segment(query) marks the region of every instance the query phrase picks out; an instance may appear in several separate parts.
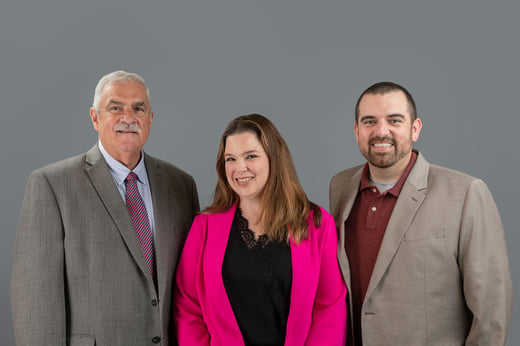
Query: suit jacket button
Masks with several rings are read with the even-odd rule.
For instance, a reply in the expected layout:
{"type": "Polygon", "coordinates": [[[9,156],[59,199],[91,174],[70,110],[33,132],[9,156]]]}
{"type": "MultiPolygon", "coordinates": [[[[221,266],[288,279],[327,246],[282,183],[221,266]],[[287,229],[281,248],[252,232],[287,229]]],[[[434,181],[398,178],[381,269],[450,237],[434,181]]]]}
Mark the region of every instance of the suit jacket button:
{"type": "Polygon", "coordinates": [[[152,340],[152,343],[157,344],[161,342],[161,338],[159,336],[155,336],[152,340]]]}
{"type": "Polygon", "coordinates": [[[156,299],[154,299],[151,301],[151,305],[155,307],[155,305],[156,307],[158,303],[156,299]]]}

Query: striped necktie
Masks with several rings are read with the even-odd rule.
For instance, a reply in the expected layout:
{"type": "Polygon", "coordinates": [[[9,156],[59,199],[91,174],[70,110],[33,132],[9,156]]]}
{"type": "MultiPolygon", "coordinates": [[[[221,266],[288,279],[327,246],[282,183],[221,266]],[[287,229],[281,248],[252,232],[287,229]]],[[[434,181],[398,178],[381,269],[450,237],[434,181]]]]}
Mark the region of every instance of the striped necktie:
{"type": "Polygon", "coordinates": [[[144,203],[139,193],[137,185],[137,176],[134,172],[130,172],[125,180],[126,186],[126,205],[145,258],[149,269],[155,282],[156,281],[155,260],[154,244],[147,211],[144,203]]]}

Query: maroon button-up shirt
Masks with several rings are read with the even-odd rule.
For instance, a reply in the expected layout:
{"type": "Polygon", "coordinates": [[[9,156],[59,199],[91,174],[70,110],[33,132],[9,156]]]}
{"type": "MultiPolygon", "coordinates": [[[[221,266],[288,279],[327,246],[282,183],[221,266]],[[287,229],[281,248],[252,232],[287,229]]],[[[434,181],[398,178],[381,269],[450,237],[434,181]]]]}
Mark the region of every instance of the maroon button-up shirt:
{"type": "MultiPolygon", "coordinates": [[[[345,223],[346,236],[345,241],[345,247],[349,261],[351,274],[351,289],[350,293],[353,309],[350,315],[354,323],[354,333],[356,341],[355,345],[362,346],[361,321],[361,309],[383,237],[389,220],[398,197],[404,183],[417,158],[417,152],[412,151],[412,156],[405,171],[396,184],[390,189],[382,193],[369,182],[369,169],[367,163],[363,169],[359,192],[348,219],[345,223]]],[[[353,345],[351,331],[349,331],[349,345],[353,345]]]]}

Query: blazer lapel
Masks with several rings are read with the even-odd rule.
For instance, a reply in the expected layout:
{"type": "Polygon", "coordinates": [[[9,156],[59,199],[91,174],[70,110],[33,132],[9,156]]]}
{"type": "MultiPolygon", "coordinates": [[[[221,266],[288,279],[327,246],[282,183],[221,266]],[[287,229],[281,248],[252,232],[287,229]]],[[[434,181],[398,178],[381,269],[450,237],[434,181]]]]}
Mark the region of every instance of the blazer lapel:
{"type": "Polygon", "coordinates": [[[339,196],[340,210],[340,217],[336,219],[338,223],[335,225],[339,231],[338,246],[338,260],[348,288],[350,290],[351,286],[350,277],[350,270],[349,263],[345,247],[345,239],[347,230],[345,229],[345,225],[355,201],[358,193],[363,169],[363,165],[359,167],[361,168],[354,174],[352,176],[345,187],[342,187],[343,195],[339,196]]]}
{"type": "MultiPolygon", "coordinates": [[[[172,254],[172,251],[177,251],[175,246],[171,246],[176,242],[175,222],[176,218],[176,209],[171,201],[176,192],[170,189],[171,183],[161,167],[154,159],[145,154],[145,163],[150,186],[154,211],[155,233],[156,264],[158,287],[159,292],[170,294],[165,290],[168,284],[167,279],[175,269],[175,265],[174,261],[178,258],[178,254],[172,254]]],[[[183,241],[183,238],[178,241],[183,241]]]]}
{"type": "MultiPolygon", "coordinates": [[[[358,171],[355,172],[347,183],[346,186],[342,187],[343,195],[338,196],[340,206],[341,214],[339,219],[341,223],[336,225],[338,229],[344,226],[345,221],[347,221],[349,215],[357,196],[364,165],[360,166],[358,171]]],[[[344,241],[344,234],[342,234],[343,239],[344,241]]]]}
{"type": "MultiPolygon", "coordinates": [[[[207,282],[213,283],[215,292],[215,297],[220,298],[227,297],[222,277],[222,270],[223,262],[232,225],[233,220],[237,206],[235,205],[228,210],[223,212],[212,214],[208,216],[207,235],[206,257],[212,259],[212,260],[205,263],[208,267],[205,271],[205,275],[207,276],[207,282]]],[[[226,304],[230,308],[231,310],[231,304],[226,304]]]]}
{"type": "Polygon", "coordinates": [[[209,215],[207,219],[207,237],[205,241],[204,270],[204,281],[208,283],[205,293],[208,297],[207,301],[215,304],[215,318],[218,319],[223,330],[222,339],[231,345],[239,345],[242,341],[239,327],[233,312],[232,307],[227,295],[224,284],[222,274],[222,267],[229,236],[237,205],[233,205],[229,210],[209,215]]]}
{"type": "Polygon", "coordinates": [[[147,277],[152,284],[153,281],[132,224],[127,210],[104,158],[96,145],[86,153],[86,172],[91,179],[92,183],[105,207],[111,216],[127,247],[141,270],[147,277]]]}
{"type": "Polygon", "coordinates": [[[167,294],[168,279],[175,270],[176,261],[179,257],[177,249],[176,242],[184,242],[184,234],[176,230],[178,220],[177,215],[178,208],[175,208],[175,197],[177,193],[172,184],[172,177],[167,174],[161,164],[155,159],[149,156],[145,152],[145,163],[151,190],[155,225],[155,250],[157,274],[157,280],[158,290],[163,294],[167,294]]]}
{"type": "Polygon", "coordinates": [[[429,165],[420,153],[416,162],[402,188],[386,229],[383,239],[366,293],[366,297],[370,296],[387,270],[401,243],[405,234],[409,227],[419,208],[426,196],[424,192],[427,186],[427,181],[429,165]]]}

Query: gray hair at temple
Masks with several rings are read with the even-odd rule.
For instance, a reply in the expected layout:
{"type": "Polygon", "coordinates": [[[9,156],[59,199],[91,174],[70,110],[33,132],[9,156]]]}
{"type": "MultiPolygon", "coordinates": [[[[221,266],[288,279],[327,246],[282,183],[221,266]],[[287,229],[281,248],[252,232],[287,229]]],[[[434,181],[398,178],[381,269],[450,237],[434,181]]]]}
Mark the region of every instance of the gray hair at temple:
{"type": "MultiPolygon", "coordinates": [[[[93,107],[95,111],[99,114],[99,105],[100,105],[103,88],[108,84],[121,81],[133,81],[137,82],[141,84],[145,87],[147,94],[148,99],[150,102],[150,95],[149,90],[143,78],[137,74],[120,70],[109,73],[103,76],[99,81],[95,89],[94,97],[93,102],[93,107]]],[[[151,112],[151,105],[150,110],[151,112]]]]}

